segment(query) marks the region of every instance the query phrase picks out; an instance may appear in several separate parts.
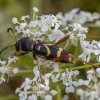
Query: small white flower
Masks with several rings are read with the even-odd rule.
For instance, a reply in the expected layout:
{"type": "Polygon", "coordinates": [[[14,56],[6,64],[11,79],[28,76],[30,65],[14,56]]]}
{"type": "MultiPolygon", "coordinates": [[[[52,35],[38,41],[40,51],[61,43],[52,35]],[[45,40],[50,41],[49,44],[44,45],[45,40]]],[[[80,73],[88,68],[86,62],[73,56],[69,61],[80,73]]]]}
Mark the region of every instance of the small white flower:
{"type": "Polygon", "coordinates": [[[19,26],[15,26],[15,28],[18,34],[19,32],[20,34],[21,30],[19,26]]]}
{"type": "Polygon", "coordinates": [[[59,67],[57,62],[54,62],[53,67],[52,73],[53,72],[58,72],[59,71],[59,67]]]}
{"type": "Polygon", "coordinates": [[[94,50],[94,54],[97,55],[99,55],[100,54],[100,50],[94,50]]]}
{"type": "Polygon", "coordinates": [[[26,78],[25,81],[29,83],[32,81],[28,78],[26,78]]]}
{"type": "Polygon", "coordinates": [[[31,86],[30,86],[32,83],[32,79],[31,81],[28,77],[27,79],[26,77],[25,82],[23,82],[20,88],[22,89],[23,87],[24,91],[28,91],[26,90],[30,89],[31,86]]]}
{"type": "Polygon", "coordinates": [[[74,92],[74,88],[71,84],[69,87],[70,88],[70,92],[73,93],[74,92]]]}
{"type": "Polygon", "coordinates": [[[18,68],[14,68],[13,71],[14,74],[17,74],[19,70],[18,68]]]}
{"type": "Polygon", "coordinates": [[[84,81],[84,85],[88,86],[89,82],[90,81],[86,80],[84,81]]]}
{"type": "Polygon", "coordinates": [[[69,100],[69,95],[65,94],[62,99],[63,100],[69,100]]]}
{"type": "Polygon", "coordinates": [[[75,75],[78,75],[80,73],[78,72],[80,71],[77,70],[73,71],[74,76],[75,75]]]}
{"type": "Polygon", "coordinates": [[[66,87],[65,90],[66,93],[70,93],[70,88],[68,87],[66,87]]]}
{"type": "Polygon", "coordinates": [[[84,85],[84,80],[83,79],[79,79],[78,82],[79,85],[84,85]]]}
{"type": "Polygon", "coordinates": [[[98,94],[97,91],[90,91],[89,94],[89,100],[94,100],[98,98],[98,94]]]}
{"type": "Polygon", "coordinates": [[[0,73],[4,73],[5,69],[5,67],[3,66],[1,67],[0,68],[0,73]]]}
{"type": "Polygon", "coordinates": [[[25,26],[26,28],[26,23],[21,23],[20,25],[20,29],[24,30],[25,26]]]}
{"type": "Polygon", "coordinates": [[[12,63],[13,61],[15,64],[17,59],[18,61],[18,57],[14,56],[12,57],[8,57],[8,64],[12,63]]]}
{"type": "Polygon", "coordinates": [[[99,75],[100,73],[100,68],[97,68],[96,71],[99,75]]]}
{"type": "Polygon", "coordinates": [[[99,78],[100,76],[100,68],[97,68],[96,71],[99,78]]]}
{"type": "Polygon", "coordinates": [[[79,96],[83,95],[84,91],[81,89],[77,89],[76,94],[79,96]]]}
{"type": "Polygon", "coordinates": [[[96,72],[92,69],[88,71],[87,70],[87,74],[89,74],[94,75],[95,73],[96,72]]]}
{"type": "MultiPolygon", "coordinates": [[[[44,90],[49,90],[50,89],[49,85],[46,85],[40,84],[40,87],[44,90]]],[[[48,84],[49,82],[47,79],[46,83],[48,84]],[[47,81],[48,81],[48,82],[47,83],[47,81]]]]}
{"type": "Polygon", "coordinates": [[[30,18],[29,15],[25,15],[27,16],[23,16],[22,15],[21,20],[25,20],[25,18],[30,18]]]}
{"type": "Polygon", "coordinates": [[[44,32],[48,31],[48,26],[47,25],[43,25],[42,28],[42,32],[44,32]]]}
{"type": "Polygon", "coordinates": [[[60,74],[55,75],[57,76],[53,75],[51,76],[52,82],[57,82],[59,77],[60,77],[60,74]]]}
{"type": "Polygon", "coordinates": [[[0,59],[0,63],[3,65],[7,64],[6,63],[6,61],[1,61],[0,59]]]}
{"type": "Polygon", "coordinates": [[[93,77],[92,74],[88,74],[87,77],[90,82],[93,77]]]}
{"type": "Polygon", "coordinates": [[[49,88],[49,79],[51,75],[51,73],[49,73],[45,74],[42,78],[44,79],[46,87],[45,90],[49,90],[50,86],[49,88]]]}
{"type": "Polygon", "coordinates": [[[80,40],[84,40],[86,37],[86,35],[81,33],[78,33],[77,36],[80,40]]]}
{"type": "Polygon", "coordinates": [[[52,95],[56,95],[58,92],[54,90],[52,90],[50,92],[52,95]]]}
{"type": "Polygon", "coordinates": [[[84,28],[79,24],[75,23],[71,26],[73,27],[73,31],[86,32],[88,32],[88,28],[84,28]]]}
{"type": "Polygon", "coordinates": [[[70,37],[70,39],[74,39],[74,34],[71,34],[70,37]]]}
{"type": "Polygon", "coordinates": [[[33,6],[33,10],[36,12],[40,11],[37,9],[39,8],[34,7],[33,6]]]}
{"type": "Polygon", "coordinates": [[[52,96],[50,95],[46,95],[45,98],[45,100],[52,100],[52,96]]]}
{"type": "Polygon", "coordinates": [[[71,82],[73,83],[73,85],[77,87],[78,85],[79,87],[79,83],[76,81],[71,82]]]}
{"type": "Polygon", "coordinates": [[[62,31],[58,30],[54,29],[56,30],[53,30],[51,34],[48,35],[48,37],[50,41],[54,41],[55,39],[56,42],[63,38],[64,37],[64,33],[62,31]]]}
{"type": "Polygon", "coordinates": [[[37,100],[37,96],[33,94],[27,98],[29,99],[27,100],[37,100]]]}
{"type": "Polygon", "coordinates": [[[16,17],[13,17],[12,20],[13,24],[19,23],[16,17]]]}
{"type": "Polygon", "coordinates": [[[83,46],[82,47],[84,51],[84,53],[77,57],[82,58],[82,60],[89,62],[91,57],[91,53],[93,53],[93,50],[90,48],[85,47],[84,44],[82,44],[83,46]]]}
{"type": "Polygon", "coordinates": [[[38,21],[31,21],[29,24],[30,29],[31,28],[35,28],[38,24],[38,21]]]}
{"type": "Polygon", "coordinates": [[[20,98],[20,100],[26,100],[27,98],[27,94],[25,92],[21,91],[19,94],[20,98]]]}
{"type": "Polygon", "coordinates": [[[92,70],[87,71],[87,75],[88,73],[87,77],[90,83],[91,79],[93,82],[97,82],[97,78],[95,70],[91,69],[92,70]]]}
{"type": "Polygon", "coordinates": [[[38,66],[35,66],[33,70],[33,72],[37,78],[39,75],[38,66]]]}
{"type": "Polygon", "coordinates": [[[15,93],[19,93],[20,92],[20,88],[17,88],[15,92],[15,93]]]}
{"type": "Polygon", "coordinates": [[[30,37],[30,30],[28,29],[27,28],[24,32],[24,34],[28,34],[30,37]]]}

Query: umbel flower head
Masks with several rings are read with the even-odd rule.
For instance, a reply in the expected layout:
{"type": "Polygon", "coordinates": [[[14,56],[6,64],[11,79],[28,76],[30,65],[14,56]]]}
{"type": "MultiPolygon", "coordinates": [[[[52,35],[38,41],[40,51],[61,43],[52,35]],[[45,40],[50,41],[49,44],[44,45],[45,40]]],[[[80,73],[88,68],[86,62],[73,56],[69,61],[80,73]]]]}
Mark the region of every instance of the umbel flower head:
{"type": "MultiPolygon", "coordinates": [[[[13,24],[17,24],[15,28],[17,32],[18,33],[22,32],[24,36],[33,37],[34,41],[35,40],[39,39],[45,41],[49,42],[47,41],[52,41],[55,40],[56,42],[60,39],[64,37],[64,33],[59,30],[59,32],[58,30],[59,26],[60,28],[61,22],[56,16],[52,15],[47,15],[39,16],[41,17],[36,16],[36,19],[31,21],[28,23],[26,20],[26,18],[30,18],[29,15],[25,15],[27,16],[23,16],[22,15],[21,20],[25,21],[21,23],[19,22],[18,21],[16,17],[13,17],[12,20],[13,24]],[[52,40],[52,37],[54,36],[56,37],[52,40]],[[58,34],[56,33],[58,32],[58,34]],[[49,35],[50,33],[50,37],[49,35]]],[[[37,12],[37,9],[35,8],[32,9],[37,12]]]]}
{"type": "Polygon", "coordinates": [[[0,68],[0,73],[2,73],[2,76],[0,78],[0,85],[3,81],[4,82],[9,80],[9,75],[11,77],[15,75],[17,72],[18,74],[18,68],[12,68],[11,69],[10,64],[14,62],[15,64],[17,59],[18,60],[19,59],[15,56],[12,57],[9,57],[8,60],[8,64],[6,61],[2,61],[0,60],[1,67],[0,68]]]}

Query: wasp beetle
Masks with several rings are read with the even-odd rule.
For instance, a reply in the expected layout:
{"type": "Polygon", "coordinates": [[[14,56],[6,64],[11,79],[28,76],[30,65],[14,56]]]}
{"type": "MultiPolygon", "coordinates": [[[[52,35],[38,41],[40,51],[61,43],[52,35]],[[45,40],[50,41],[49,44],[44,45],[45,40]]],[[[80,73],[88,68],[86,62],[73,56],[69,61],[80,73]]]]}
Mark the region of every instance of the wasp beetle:
{"type": "MultiPolygon", "coordinates": [[[[82,60],[76,57],[75,57],[72,55],[66,50],[64,50],[64,49],[57,46],[59,44],[62,42],[63,42],[69,38],[69,36],[67,36],[58,41],[55,45],[50,44],[46,42],[38,40],[35,41],[29,37],[24,37],[18,40],[16,39],[16,35],[15,37],[16,43],[13,45],[9,46],[5,48],[0,51],[0,54],[6,49],[10,47],[11,47],[15,46],[16,52],[23,51],[23,52],[16,55],[17,56],[21,56],[30,52],[32,52],[34,59],[36,59],[36,55],[37,56],[41,58],[44,58],[48,60],[58,61],[62,63],[74,63],[74,59],[81,60],[79,61],[84,62],[91,65],[95,67],[97,67],[97,66],[88,62],[82,60]]],[[[9,27],[8,32],[10,29],[13,33],[15,35],[14,31],[10,28],[9,27]]]]}

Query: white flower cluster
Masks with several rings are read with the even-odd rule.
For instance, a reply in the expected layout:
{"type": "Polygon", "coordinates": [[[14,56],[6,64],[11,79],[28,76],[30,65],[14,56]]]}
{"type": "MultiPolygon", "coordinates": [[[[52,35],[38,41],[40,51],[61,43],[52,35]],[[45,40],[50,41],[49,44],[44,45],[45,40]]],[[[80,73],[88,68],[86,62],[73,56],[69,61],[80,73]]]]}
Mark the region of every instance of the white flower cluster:
{"type": "Polygon", "coordinates": [[[66,87],[65,90],[65,91],[67,94],[70,93],[74,93],[76,88],[77,88],[84,85],[85,86],[87,86],[87,89],[85,90],[83,90],[79,88],[76,92],[79,97],[80,95],[80,100],[85,100],[84,97],[85,95],[85,98],[89,98],[87,99],[90,100],[92,99],[90,98],[94,98],[92,100],[95,100],[95,99],[99,100],[100,98],[100,93],[99,86],[100,88],[100,83],[98,78],[100,78],[100,68],[97,68],[96,71],[92,69],[88,71],[87,72],[87,80],[79,79],[77,81],[77,77],[75,76],[79,75],[79,71],[77,70],[73,71],[71,70],[69,71],[66,67],[66,72],[64,72],[60,75],[61,74],[57,74],[55,75],[51,73],[46,73],[43,77],[42,75],[42,80],[43,82],[40,81],[38,67],[36,66],[33,71],[33,72],[35,75],[33,79],[31,80],[28,78],[26,78],[25,82],[23,82],[21,86],[19,86],[21,87],[16,89],[16,93],[19,93],[20,100],[32,100],[34,97],[34,100],[38,100],[38,97],[42,97],[41,98],[46,100],[48,99],[44,99],[48,97],[51,100],[52,100],[52,96],[57,94],[58,92],[54,90],[50,90],[50,77],[53,83],[57,82],[56,83],[60,81],[61,82],[62,80],[62,85],[66,87]]]}
{"type": "Polygon", "coordinates": [[[88,86],[87,87],[87,89],[86,90],[78,89],[76,93],[77,93],[78,96],[80,96],[80,100],[100,100],[100,80],[99,82],[100,76],[100,68],[95,69],[97,70],[92,69],[88,71],[87,70],[87,75],[88,83],[84,85],[88,86]]]}
{"type": "Polygon", "coordinates": [[[64,85],[66,86],[65,91],[67,93],[73,93],[74,92],[74,88],[73,85],[76,86],[78,86],[78,82],[74,81],[72,81],[72,77],[77,77],[75,76],[79,74],[79,71],[75,70],[76,71],[68,71],[67,67],[66,69],[66,72],[62,73],[61,80],[62,80],[64,85]]]}
{"type": "Polygon", "coordinates": [[[78,81],[76,76],[79,75],[79,71],[77,70],[73,71],[71,70],[69,71],[66,67],[66,72],[62,73],[61,79],[64,86],[65,85],[66,86],[65,91],[67,93],[74,93],[75,92],[75,88],[83,85],[87,85],[89,82],[88,80],[78,79],[78,81]],[[76,82],[76,80],[77,80],[77,81],[76,82]]]}
{"type": "Polygon", "coordinates": [[[80,24],[75,23],[73,24],[68,25],[68,27],[64,28],[68,31],[67,34],[69,37],[69,39],[67,41],[67,45],[68,45],[71,44],[69,45],[74,44],[72,45],[77,46],[78,40],[79,40],[83,41],[86,37],[86,35],[84,35],[88,32],[88,28],[85,28],[80,25],[80,24]],[[69,30],[69,28],[72,28],[72,30],[69,30]]]}
{"type": "Polygon", "coordinates": [[[9,80],[9,75],[11,77],[15,75],[17,72],[18,74],[18,68],[12,68],[11,69],[10,64],[14,62],[15,64],[17,59],[18,61],[18,58],[14,56],[13,57],[9,57],[8,60],[8,62],[4,61],[2,61],[0,60],[1,67],[0,68],[0,73],[2,73],[1,77],[0,78],[0,85],[3,81],[4,82],[9,80]]]}
{"type": "Polygon", "coordinates": [[[57,62],[54,62],[50,60],[48,60],[41,58],[37,57],[37,60],[34,60],[34,64],[37,64],[38,62],[38,66],[42,67],[46,67],[50,69],[51,71],[51,73],[56,72],[60,71],[59,70],[59,68],[57,67],[59,67],[57,62]]]}
{"type": "Polygon", "coordinates": [[[46,100],[47,100],[48,97],[50,99],[48,100],[52,100],[52,96],[57,94],[58,92],[54,90],[50,90],[49,83],[50,80],[49,79],[51,75],[51,73],[48,73],[43,76],[42,77],[42,81],[44,82],[41,82],[39,75],[39,71],[37,66],[36,66],[33,71],[35,75],[33,79],[31,80],[28,78],[26,78],[25,83],[24,81],[20,88],[18,88],[16,89],[16,93],[19,93],[20,100],[34,100],[32,99],[37,100],[39,100],[36,98],[40,97],[46,100]]]}
{"type": "MultiPolygon", "coordinates": [[[[66,71],[67,72],[62,73],[61,77],[60,74],[56,74],[56,75],[55,77],[54,73],[50,72],[52,73],[47,73],[43,76],[42,77],[42,81],[44,82],[41,82],[39,75],[39,71],[37,66],[36,66],[33,71],[33,72],[35,75],[33,79],[31,80],[28,78],[26,78],[25,83],[24,81],[20,88],[18,88],[16,89],[16,93],[19,93],[20,100],[32,100],[30,99],[34,98],[34,100],[37,100],[38,97],[40,97],[44,99],[47,95],[51,96],[49,97],[52,98],[52,96],[58,93],[58,92],[54,90],[50,90],[50,78],[51,78],[53,83],[54,82],[62,81],[62,84],[66,87],[65,90],[66,93],[71,93],[75,92],[74,87],[79,87],[77,86],[85,85],[87,81],[85,81],[81,79],[77,81],[73,81],[72,78],[76,79],[76,75],[80,74],[79,73],[79,71],[78,70],[72,71],[73,70],[69,71],[68,70],[67,68],[66,71]]],[[[50,100],[52,100],[51,98],[50,100]]]]}
{"type": "Polygon", "coordinates": [[[91,41],[93,42],[91,44],[90,41],[87,41],[85,40],[87,36],[86,35],[87,31],[88,33],[88,28],[85,28],[80,25],[80,24],[75,23],[73,24],[68,25],[68,27],[64,28],[68,31],[67,36],[69,36],[69,39],[67,41],[67,45],[69,45],[74,44],[72,45],[77,46],[79,40],[80,44],[81,47],[83,51],[83,53],[77,57],[82,58],[82,60],[89,62],[91,59],[94,53],[94,57],[96,57],[97,61],[100,62],[100,42],[95,40],[91,41]],[[68,29],[71,27],[73,29],[69,31],[68,29]]]}
{"type": "Polygon", "coordinates": [[[100,26],[100,19],[99,21],[100,15],[97,13],[92,13],[84,11],[82,11],[78,8],[74,9],[73,9],[67,13],[64,14],[64,16],[61,12],[57,14],[57,15],[60,19],[62,23],[63,26],[65,26],[72,23],[78,23],[82,25],[83,24],[90,22],[96,22],[94,23],[98,26],[100,26]]]}
{"type": "Polygon", "coordinates": [[[93,55],[94,54],[98,62],[100,62],[100,42],[98,41],[93,40],[91,44],[90,43],[89,41],[80,41],[81,43],[81,47],[83,51],[83,55],[82,53],[79,57],[88,62],[89,60],[90,62],[91,55],[93,55]]]}
{"type": "Polygon", "coordinates": [[[30,18],[29,15],[25,15],[27,16],[23,16],[22,15],[21,20],[25,22],[19,23],[17,19],[18,18],[13,17],[15,18],[12,18],[12,20],[13,24],[17,24],[15,28],[17,32],[18,33],[22,32],[24,36],[32,37],[34,40],[38,39],[44,41],[53,41],[55,40],[56,42],[62,38],[64,37],[64,33],[60,30],[59,29],[60,25],[62,24],[60,20],[58,20],[58,18],[56,16],[52,15],[44,15],[39,17],[37,16],[35,20],[33,20],[28,23],[27,24],[26,18],[30,18]]]}

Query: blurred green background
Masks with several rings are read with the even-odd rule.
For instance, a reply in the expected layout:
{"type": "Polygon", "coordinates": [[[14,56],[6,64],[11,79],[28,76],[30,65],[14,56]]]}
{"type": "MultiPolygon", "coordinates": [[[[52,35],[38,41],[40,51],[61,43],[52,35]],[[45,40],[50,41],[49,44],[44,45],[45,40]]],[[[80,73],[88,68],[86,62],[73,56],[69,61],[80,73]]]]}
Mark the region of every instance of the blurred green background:
{"type": "MultiPolygon", "coordinates": [[[[38,11],[37,15],[48,14],[52,14],[56,15],[58,12],[62,12],[65,13],[69,11],[74,8],[80,8],[82,10],[92,12],[96,12],[100,13],[100,0],[0,0],[0,50],[5,47],[9,45],[11,45],[15,43],[14,37],[13,39],[11,35],[12,34],[7,33],[7,29],[10,27],[14,29],[14,25],[12,23],[12,17],[17,17],[19,21],[21,17],[21,16],[26,15],[30,15],[31,19],[32,17],[33,12],[32,8],[34,7],[37,7],[39,9],[39,13],[38,11]]],[[[9,79],[11,80],[7,83],[4,83],[0,85],[0,100],[18,100],[18,96],[16,95],[15,94],[15,89],[20,86],[23,81],[23,76],[22,75],[18,76],[9,79]]],[[[19,66],[21,67],[23,66],[27,68],[28,66],[28,69],[32,69],[33,63],[32,64],[31,53],[29,56],[24,56],[24,58],[26,57],[27,61],[23,60],[23,58],[22,56],[18,62],[18,67],[19,66]]],[[[0,57],[2,60],[5,59],[14,52],[14,49],[10,48],[8,50],[4,51],[0,57]]],[[[93,34],[98,35],[100,34],[100,28],[98,27],[96,28],[90,28],[89,33],[89,34],[93,34]]],[[[70,100],[74,100],[72,97],[70,100]]],[[[16,66],[17,66],[17,65],[13,65],[16,66]]],[[[22,69],[24,69],[23,67],[22,69]]]]}

